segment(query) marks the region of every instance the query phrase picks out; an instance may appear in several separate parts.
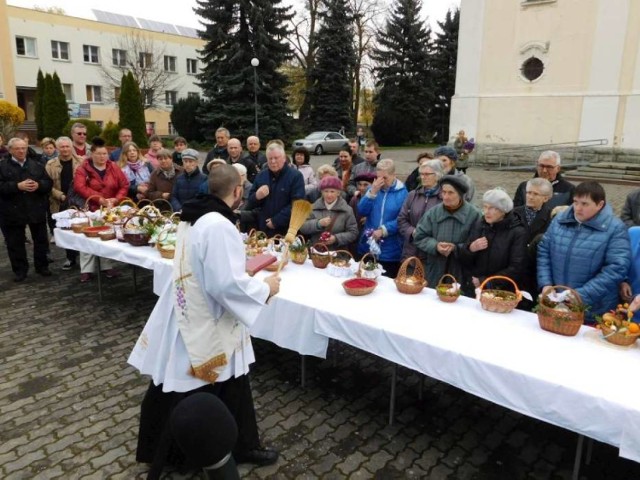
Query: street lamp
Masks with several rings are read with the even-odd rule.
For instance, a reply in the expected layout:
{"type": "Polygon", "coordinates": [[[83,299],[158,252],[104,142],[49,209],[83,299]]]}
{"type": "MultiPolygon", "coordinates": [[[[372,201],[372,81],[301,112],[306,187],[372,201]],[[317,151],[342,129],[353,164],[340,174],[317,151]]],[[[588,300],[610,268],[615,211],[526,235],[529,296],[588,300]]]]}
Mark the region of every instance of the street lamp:
{"type": "Polygon", "coordinates": [[[254,74],[254,100],[255,122],[255,135],[259,137],[258,120],[258,111],[257,88],[257,68],[260,64],[259,59],[255,57],[251,59],[251,64],[253,68],[254,74]]]}

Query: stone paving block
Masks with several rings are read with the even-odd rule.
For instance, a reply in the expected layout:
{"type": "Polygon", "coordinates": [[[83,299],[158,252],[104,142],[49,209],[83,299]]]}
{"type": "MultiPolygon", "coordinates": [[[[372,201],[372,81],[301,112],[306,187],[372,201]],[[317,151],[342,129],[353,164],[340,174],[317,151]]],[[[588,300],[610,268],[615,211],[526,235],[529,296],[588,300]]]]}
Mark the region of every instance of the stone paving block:
{"type": "Polygon", "coordinates": [[[106,468],[110,465],[114,464],[117,459],[121,457],[129,454],[128,450],[122,445],[114,448],[112,446],[104,455],[92,459],[91,462],[92,467],[97,470],[101,470],[106,468]]]}
{"type": "Polygon", "coordinates": [[[375,472],[383,469],[387,463],[394,459],[394,456],[384,450],[379,450],[377,452],[367,456],[367,460],[363,465],[363,467],[370,471],[375,472]]]}
{"type": "Polygon", "coordinates": [[[39,450],[33,451],[23,455],[19,455],[17,459],[2,466],[7,475],[27,470],[30,465],[37,461],[44,459],[46,456],[45,452],[41,449],[39,450]]]}
{"type": "Polygon", "coordinates": [[[420,457],[414,462],[414,466],[418,467],[425,471],[430,472],[433,467],[438,464],[443,455],[443,453],[439,451],[434,448],[429,449],[421,453],[420,457]]]}
{"type": "Polygon", "coordinates": [[[466,451],[457,446],[447,451],[446,455],[441,458],[441,463],[449,467],[453,470],[457,469],[459,465],[461,465],[467,459],[468,455],[466,451]]]}
{"type": "Polygon", "coordinates": [[[447,466],[443,464],[439,464],[434,467],[429,473],[429,480],[443,480],[448,478],[453,472],[453,470],[447,466]]]}

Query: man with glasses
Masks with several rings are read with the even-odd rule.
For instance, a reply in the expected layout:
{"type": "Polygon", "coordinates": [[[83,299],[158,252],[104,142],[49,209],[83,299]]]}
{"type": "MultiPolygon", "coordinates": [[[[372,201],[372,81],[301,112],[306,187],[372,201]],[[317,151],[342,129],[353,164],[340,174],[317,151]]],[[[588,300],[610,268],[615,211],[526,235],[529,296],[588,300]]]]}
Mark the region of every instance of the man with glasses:
{"type": "MultiPolygon", "coordinates": [[[[119,139],[121,146],[125,144],[132,141],[132,134],[131,130],[126,128],[122,128],[119,132],[119,139]]],[[[119,161],[122,151],[122,147],[119,147],[112,151],[109,155],[109,160],[114,161],[119,161]]]]}
{"type": "MultiPolygon", "coordinates": [[[[572,205],[573,199],[574,185],[564,179],[560,173],[561,165],[561,159],[559,154],[554,151],[543,151],[537,160],[535,177],[543,178],[549,181],[553,188],[553,195],[548,201],[548,205],[551,210],[555,207],[561,205],[572,205]]],[[[514,206],[518,207],[526,204],[526,199],[527,181],[523,181],[518,187],[514,199],[514,206]]]]}
{"type": "Polygon", "coordinates": [[[87,154],[87,143],[86,145],[87,130],[86,126],[81,123],[77,122],[73,124],[71,130],[71,134],[73,142],[73,147],[75,152],[78,157],[84,158],[87,154]]]}

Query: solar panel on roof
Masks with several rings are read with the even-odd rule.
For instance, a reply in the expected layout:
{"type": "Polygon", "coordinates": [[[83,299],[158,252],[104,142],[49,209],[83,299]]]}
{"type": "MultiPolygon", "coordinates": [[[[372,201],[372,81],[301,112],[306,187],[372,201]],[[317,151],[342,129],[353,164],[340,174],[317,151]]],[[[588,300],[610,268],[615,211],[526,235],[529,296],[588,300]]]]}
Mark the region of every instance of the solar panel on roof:
{"type": "Polygon", "coordinates": [[[135,18],[131,16],[118,14],[116,13],[103,11],[95,9],[92,9],[92,11],[96,17],[97,20],[101,22],[110,24],[115,25],[136,28],[140,28],[135,18]]]}
{"type": "Polygon", "coordinates": [[[177,25],[175,25],[176,28],[180,35],[186,36],[194,38],[199,38],[199,35],[197,30],[193,28],[177,25]]]}
{"type": "Polygon", "coordinates": [[[174,25],[162,22],[150,20],[142,18],[137,18],[137,19],[143,29],[151,30],[157,32],[173,34],[178,34],[178,32],[174,25]]]}

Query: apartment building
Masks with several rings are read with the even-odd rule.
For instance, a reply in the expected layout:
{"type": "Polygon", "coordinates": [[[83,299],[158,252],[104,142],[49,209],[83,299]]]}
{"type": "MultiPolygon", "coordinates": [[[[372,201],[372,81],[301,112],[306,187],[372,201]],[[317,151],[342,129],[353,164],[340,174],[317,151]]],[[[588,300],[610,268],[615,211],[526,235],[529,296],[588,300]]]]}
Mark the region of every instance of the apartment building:
{"type": "Polygon", "coordinates": [[[160,85],[158,90],[142,92],[153,107],[146,110],[147,131],[163,135],[173,134],[170,118],[171,107],[178,99],[201,94],[195,75],[201,70],[197,51],[204,46],[195,29],[101,11],[93,10],[96,21],[65,15],[44,12],[7,5],[5,0],[0,0],[0,90],[0,97],[19,105],[26,112],[25,130],[35,129],[35,93],[38,70],[49,73],[57,72],[63,86],[72,118],[89,118],[103,125],[109,121],[118,122],[117,98],[119,93],[118,82],[123,68],[129,62],[135,62],[139,67],[165,79],[154,83],[160,85]]]}

